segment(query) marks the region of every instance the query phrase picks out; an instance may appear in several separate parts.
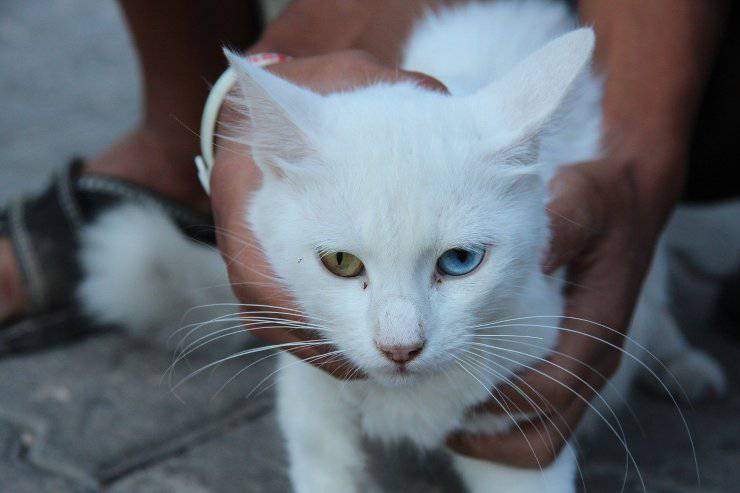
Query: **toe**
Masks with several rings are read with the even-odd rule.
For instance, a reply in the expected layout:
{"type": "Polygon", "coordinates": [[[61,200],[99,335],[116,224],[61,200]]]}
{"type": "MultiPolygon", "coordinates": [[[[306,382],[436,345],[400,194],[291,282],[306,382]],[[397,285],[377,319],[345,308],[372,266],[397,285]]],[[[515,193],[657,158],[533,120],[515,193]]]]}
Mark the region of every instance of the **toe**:
{"type": "Polygon", "coordinates": [[[4,321],[16,318],[22,315],[27,305],[27,296],[23,286],[22,277],[18,268],[11,243],[6,239],[0,239],[0,324],[4,321]]]}

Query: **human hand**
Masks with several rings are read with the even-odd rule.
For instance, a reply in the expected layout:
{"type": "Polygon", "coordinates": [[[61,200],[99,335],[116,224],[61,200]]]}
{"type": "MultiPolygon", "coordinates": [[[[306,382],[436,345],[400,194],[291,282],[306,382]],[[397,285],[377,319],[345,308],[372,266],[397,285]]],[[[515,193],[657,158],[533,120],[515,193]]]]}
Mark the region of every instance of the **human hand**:
{"type": "MultiPolygon", "coordinates": [[[[582,416],[587,402],[604,383],[603,377],[611,376],[619,364],[620,352],[608,344],[621,348],[640,287],[650,261],[654,245],[683,185],[687,149],[699,105],[727,16],[728,2],[682,2],[679,9],[670,0],[609,2],[582,0],[578,2],[581,21],[596,28],[597,40],[596,60],[607,75],[603,104],[607,146],[611,154],[601,161],[566,167],[552,183],[554,200],[549,206],[553,236],[550,255],[545,266],[546,273],[567,265],[566,315],[592,320],[613,328],[614,332],[590,323],[568,319],[560,325],[569,330],[560,332],[556,349],[549,361],[522,375],[517,390],[510,386],[499,389],[525,412],[538,414],[520,392],[550,412],[549,417],[537,416],[531,424],[521,423],[526,439],[518,430],[499,436],[452,435],[447,444],[461,454],[523,467],[544,466],[553,461],[582,416]],[[665,15],[667,5],[674,6],[669,17],[665,15]],[[529,388],[530,384],[542,397],[529,388]]],[[[489,403],[485,407],[492,412],[502,413],[501,408],[489,403]]]]}
{"type": "MultiPolygon", "coordinates": [[[[261,176],[246,147],[235,142],[220,142],[211,179],[211,196],[219,249],[226,260],[230,280],[234,291],[240,302],[254,306],[253,310],[268,310],[280,313],[270,315],[284,320],[269,324],[277,327],[252,330],[253,334],[272,344],[290,344],[285,349],[339,378],[357,377],[358,373],[348,362],[331,356],[333,348],[330,344],[314,345],[309,341],[317,341],[317,335],[314,331],[296,328],[300,323],[305,321],[288,295],[270,273],[269,265],[246,223],[247,196],[259,188],[261,176]]],[[[320,93],[327,93],[355,88],[381,81],[411,80],[430,89],[446,91],[445,87],[437,80],[419,73],[405,71],[384,65],[372,56],[360,51],[352,50],[293,60],[268,67],[270,71],[286,79],[320,93]]]]}
{"type": "MultiPolygon", "coordinates": [[[[543,319],[531,323],[551,326],[559,332],[555,351],[542,363],[494,391],[501,402],[508,403],[508,412],[525,413],[535,417],[508,433],[499,435],[479,435],[456,433],[449,437],[447,445],[460,454],[521,467],[538,468],[552,463],[577,426],[591,399],[618,367],[625,334],[659,234],[680,189],[681,176],[638,175],[638,160],[622,160],[612,158],[601,161],[577,164],[564,168],[552,182],[553,198],[548,208],[553,236],[544,269],[547,274],[567,265],[565,318],[560,321],[543,319]]],[[[490,400],[474,411],[504,414],[506,410],[490,400]]],[[[681,159],[670,154],[666,161],[681,159]]],[[[665,169],[660,164],[651,169],[665,169]]]]}

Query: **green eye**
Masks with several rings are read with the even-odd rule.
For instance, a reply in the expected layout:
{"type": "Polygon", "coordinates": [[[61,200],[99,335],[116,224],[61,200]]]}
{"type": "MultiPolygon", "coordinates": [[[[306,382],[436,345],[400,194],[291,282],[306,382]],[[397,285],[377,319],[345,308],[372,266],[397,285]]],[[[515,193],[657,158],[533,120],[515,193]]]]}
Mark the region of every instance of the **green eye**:
{"type": "Polygon", "coordinates": [[[330,272],[340,277],[355,277],[361,274],[364,270],[364,264],[355,256],[346,252],[331,252],[320,256],[322,262],[330,272]]]}

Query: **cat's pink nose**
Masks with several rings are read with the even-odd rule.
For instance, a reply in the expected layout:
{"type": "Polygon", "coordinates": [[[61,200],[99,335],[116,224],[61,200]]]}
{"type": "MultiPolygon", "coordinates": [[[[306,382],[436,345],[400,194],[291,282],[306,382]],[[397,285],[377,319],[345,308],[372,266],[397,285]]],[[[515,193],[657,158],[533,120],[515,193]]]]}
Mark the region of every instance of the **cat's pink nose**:
{"type": "Polygon", "coordinates": [[[419,342],[403,346],[387,346],[379,345],[377,346],[381,353],[389,360],[400,365],[406,364],[418,356],[421,352],[424,346],[424,341],[419,341],[419,342]]]}

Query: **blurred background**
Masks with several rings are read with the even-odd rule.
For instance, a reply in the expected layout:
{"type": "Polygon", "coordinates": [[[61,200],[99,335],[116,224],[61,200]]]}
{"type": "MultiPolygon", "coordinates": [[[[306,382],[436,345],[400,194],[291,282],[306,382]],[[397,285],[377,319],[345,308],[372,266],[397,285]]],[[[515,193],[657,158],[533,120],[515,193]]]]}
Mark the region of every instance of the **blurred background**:
{"type": "MultiPolygon", "coordinates": [[[[173,393],[165,373],[172,360],[172,349],[153,339],[112,332],[41,352],[0,359],[0,492],[238,492],[289,492],[281,439],[275,424],[269,383],[252,392],[273,369],[269,362],[257,364],[218,391],[246,361],[191,379],[173,393]]],[[[109,0],[2,0],[0,10],[0,203],[45,183],[52,168],[64,165],[72,155],[93,155],[134,124],[140,107],[138,70],[131,43],[116,2],[109,0]]],[[[632,404],[640,424],[624,413],[623,420],[633,452],[651,492],[736,492],[740,483],[740,350],[737,320],[716,314],[721,282],[680,256],[673,274],[677,312],[694,340],[720,359],[730,373],[729,397],[686,410],[702,474],[702,486],[697,485],[691,446],[675,407],[638,391],[632,404]]],[[[406,449],[383,454],[377,449],[375,467],[390,491],[425,492],[460,490],[441,457],[419,458],[406,449]],[[402,488],[390,478],[405,477],[402,488]]],[[[600,492],[619,491],[625,471],[625,456],[616,439],[605,431],[582,445],[587,490],[600,492]]],[[[708,251],[721,255],[738,251],[740,207],[725,203],[716,226],[704,235],[708,251]]],[[[676,244],[695,241],[697,233],[678,226],[676,244]]],[[[634,467],[627,472],[628,491],[640,491],[634,467]]],[[[275,15],[287,1],[266,2],[268,15],[275,15]]],[[[213,354],[202,354],[185,372],[213,360],[213,354]]],[[[737,291],[725,295],[725,307],[737,309],[737,291]]],[[[687,215],[705,213],[696,208],[675,219],[680,223],[687,215]]]]}

